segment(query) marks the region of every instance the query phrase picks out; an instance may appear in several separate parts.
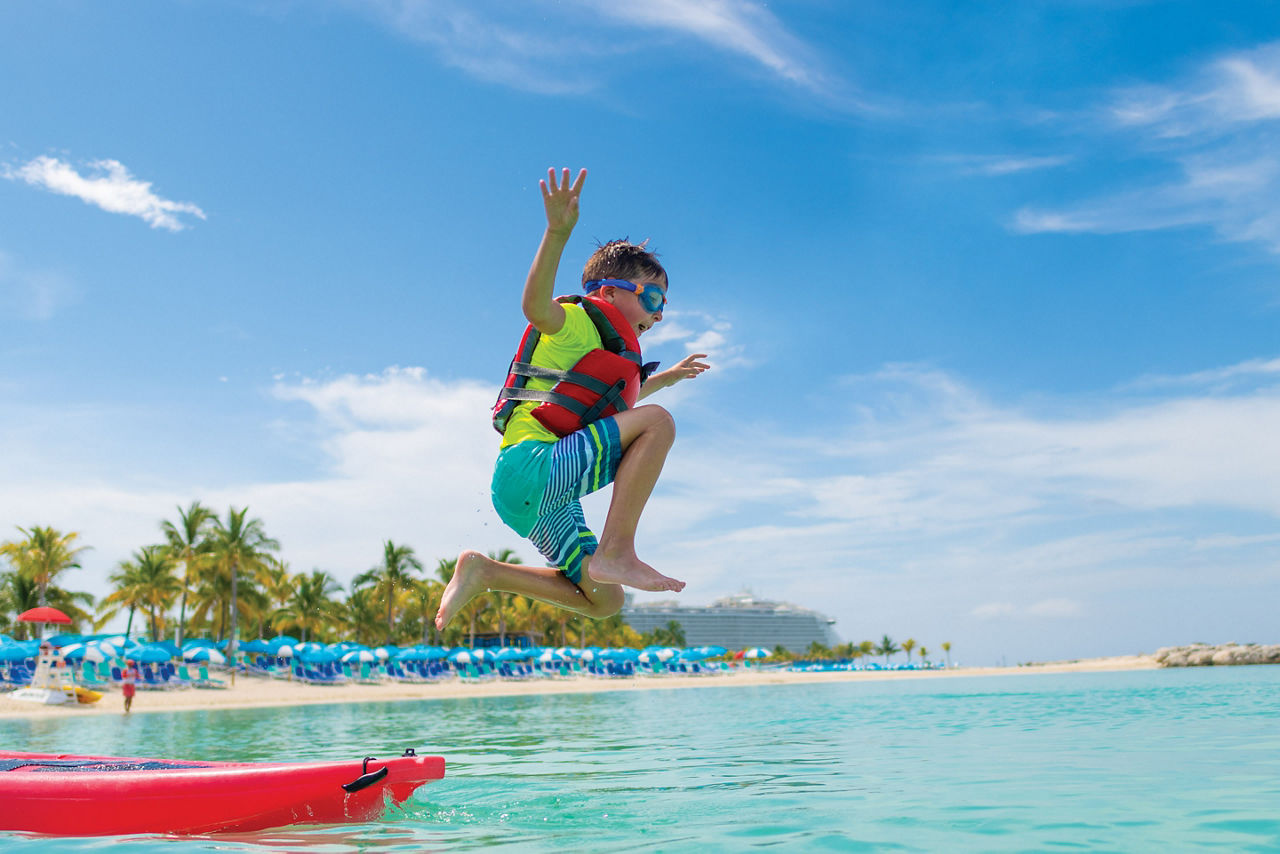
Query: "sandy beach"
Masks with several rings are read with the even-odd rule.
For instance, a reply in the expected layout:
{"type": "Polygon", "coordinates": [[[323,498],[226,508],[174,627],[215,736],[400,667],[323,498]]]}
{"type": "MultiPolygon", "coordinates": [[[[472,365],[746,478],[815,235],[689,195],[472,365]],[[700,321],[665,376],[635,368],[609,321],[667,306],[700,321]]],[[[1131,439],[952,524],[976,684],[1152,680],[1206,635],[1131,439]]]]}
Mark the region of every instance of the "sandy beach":
{"type": "MultiPolygon", "coordinates": [[[[1136,655],[1033,664],[1013,667],[959,667],[943,670],[800,672],[762,668],[737,668],[730,672],[692,676],[640,676],[628,678],[595,678],[465,681],[452,679],[436,683],[387,682],[378,684],[308,685],[283,680],[238,676],[233,687],[222,689],[193,689],[138,692],[133,705],[133,714],[202,710],[256,708],[310,704],[376,702],[614,691],[673,690],[707,687],[747,687],[767,685],[798,685],[829,682],[934,679],[980,676],[1017,676],[1052,673],[1155,669],[1160,667],[1152,655],[1136,655]]],[[[121,693],[117,690],[107,692],[97,704],[37,705],[0,694],[0,718],[24,718],[73,715],[123,714],[121,693]]]]}

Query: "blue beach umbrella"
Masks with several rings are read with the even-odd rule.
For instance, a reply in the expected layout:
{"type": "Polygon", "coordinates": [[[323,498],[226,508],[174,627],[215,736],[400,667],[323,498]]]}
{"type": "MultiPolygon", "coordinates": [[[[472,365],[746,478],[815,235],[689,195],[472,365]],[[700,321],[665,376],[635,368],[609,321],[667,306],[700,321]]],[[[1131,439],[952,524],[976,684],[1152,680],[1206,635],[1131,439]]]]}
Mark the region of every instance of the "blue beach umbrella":
{"type": "Polygon", "coordinates": [[[703,660],[710,657],[702,648],[689,648],[679,653],[678,660],[684,662],[695,662],[703,660]]]}
{"type": "Polygon", "coordinates": [[[192,662],[204,662],[220,665],[226,663],[227,659],[223,653],[212,647],[196,647],[196,648],[185,650],[182,657],[187,661],[192,662]]]}
{"type": "Polygon", "coordinates": [[[292,658],[295,652],[293,647],[287,644],[278,646],[274,649],[269,651],[274,655],[281,658],[292,658]]]}
{"type": "Polygon", "coordinates": [[[0,661],[11,662],[24,660],[30,656],[25,646],[20,643],[10,642],[0,645],[0,661]]]}
{"type": "Polygon", "coordinates": [[[375,647],[372,651],[377,658],[381,661],[385,661],[395,656],[399,651],[399,647],[393,644],[389,644],[375,647]]]}
{"type": "MultiPolygon", "coordinates": [[[[322,648],[311,648],[303,651],[298,654],[299,659],[304,663],[313,664],[319,664],[332,663],[338,660],[337,654],[321,647],[322,648]]],[[[320,647],[317,643],[316,647],[320,647]]]]}
{"type": "Polygon", "coordinates": [[[266,641],[258,639],[254,639],[244,643],[239,646],[239,650],[243,652],[254,653],[264,653],[272,651],[272,646],[266,641]]]}
{"type": "Polygon", "coordinates": [[[162,639],[151,643],[150,646],[159,647],[170,651],[170,657],[177,658],[181,657],[182,651],[176,644],[168,640],[162,639]]]}
{"type": "MultiPolygon", "coordinates": [[[[206,647],[211,648],[216,646],[215,642],[211,639],[205,638],[191,638],[184,641],[181,647],[183,650],[206,647]]],[[[243,648],[243,643],[240,648],[243,648]]]]}
{"type": "Polygon", "coordinates": [[[742,653],[742,657],[749,659],[760,659],[767,658],[772,656],[772,652],[766,648],[760,647],[746,649],[742,653]]]}
{"type": "Polygon", "coordinates": [[[64,647],[73,644],[83,642],[83,637],[78,634],[73,634],[61,633],[48,638],[47,641],[50,645],[56,648],[64,647]]]}
{"type": "Polygon", "coordinates": [[[175,656],[165,647],[156,645],[141,645],[127,652],[127,658],[144,663],[159,663],[167,661],[175,656]]]}
{"type": "Polygon", "coordinates": [[[370,649],[352,649],[341,655],[341,661],[347,663],[355,662],[364,663],[372,663],[378,659],[370,649]]]}
{"type": "Polygon", "coordinates": [[[397,651],[391,658],[396,661],[420,661],[427,660],[425,649],[417,646],[412,646],[397,651]]]}
{"type": "Polygon", "coordinates": [[[532,657],[532,651],[515,648],[504,648],[495,655],[496,660],[502,662],[527,660],[532,657]]]}
{"type": "Polygon", "coordinates": [[[77,661],[86,660],[97,663],[105,661],[106,657],[97,646],[91,643],[71,644],[62,648],[61,652],[66,661],[77,661]]]}
{"type": "Polygon", "coordinates": [[[288,635],[280,634],[268,640],[267,643],[277,646],[286,645],[295,646],[299,643],[298,639],[288,635]]]}
{"type": "Polygon", "coordinates": [[[630,648],[615,648],[602,651],[599,655],[600,658],[607,661],[639,661],[640,651],[630,648]]]}

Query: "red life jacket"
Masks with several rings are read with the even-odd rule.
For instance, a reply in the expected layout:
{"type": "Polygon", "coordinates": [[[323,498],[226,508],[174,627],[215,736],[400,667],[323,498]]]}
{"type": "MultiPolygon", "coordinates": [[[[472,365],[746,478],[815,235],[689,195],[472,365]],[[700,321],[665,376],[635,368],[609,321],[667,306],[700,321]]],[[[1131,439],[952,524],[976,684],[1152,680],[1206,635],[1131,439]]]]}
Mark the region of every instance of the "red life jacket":
{"type": "Polygon", "coordinates": [[[493,424],[498,433],[504,433],[511,415],[522,401],[540,401],[532,411],[532,416],[556,436],[566,436],[601,418],[623,411],[635,405],[640,387],[658,363],[642,364],[637,335],[620,311],[609,302],[595,297],[575,295],[557,298],[558,302],[580,305],[594,324],[602,339],[602,347],[588,352],[567,372],[533,365],[531,359],[542,334],[531,323],[526,329],[493,410],[493,424]],[[556,385],[548,391],[526,388],[528,378],[555,379],[556,385]]]}

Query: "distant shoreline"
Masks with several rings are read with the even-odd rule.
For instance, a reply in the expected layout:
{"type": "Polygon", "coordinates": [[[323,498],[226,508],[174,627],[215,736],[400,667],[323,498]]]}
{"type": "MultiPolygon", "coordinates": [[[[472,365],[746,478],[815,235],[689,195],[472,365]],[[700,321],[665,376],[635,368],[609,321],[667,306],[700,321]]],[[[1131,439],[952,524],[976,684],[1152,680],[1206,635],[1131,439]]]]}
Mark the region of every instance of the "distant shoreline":
{"type": "MultiPolygon", "coordinates": [[[[1153,656],[1140,655],[1087,659],[1003,667],[960,667],[934,670],[798,672],[765,668],[739,668],[730,672],[707,675],[676,675],[598,678],[586,676],[564,679],[461,681],[454,679],[432,683],[387,682],[378,684],[308,685],[288,681],[239,676],[234,687],[223,689],[192,689],[161,691],[139,691],[133,705],[133,714],[228,709],[245,709],[318,704],[384,702],[449,699],[715,687],[745,687],[843,682],[930,679],[981,676],[1012,676],[1039,673],[1095,672],[1158,669],[1159,665],[1153,656]]],[[[0,719],[97,716],[104,714],[123,714],[121,693],[110,690],[97,704],[83,705],[42,706],[0,695],[0,719]]]]}

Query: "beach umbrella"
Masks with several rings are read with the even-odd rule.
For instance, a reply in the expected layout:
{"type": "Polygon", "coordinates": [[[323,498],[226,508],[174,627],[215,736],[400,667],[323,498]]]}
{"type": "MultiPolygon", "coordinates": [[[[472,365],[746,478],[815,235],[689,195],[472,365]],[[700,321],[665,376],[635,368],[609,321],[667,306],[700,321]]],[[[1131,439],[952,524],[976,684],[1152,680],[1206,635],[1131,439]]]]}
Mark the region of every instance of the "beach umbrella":
{"type": "Polygon", "coordinates": [[[56,648],[64,647],[72,644],[85,642],[83,636],[78,634],[63,634],[58,634],[46,639],[47,643],[56,648]]]}
{"type": "Polygon", "coordinates": [[[168,650],[171,658],[180,658],[183,650],[171,641],[164,639],[152,642],[150,645],[168,650]]]}
{"type": "Polygon", "coordinates": [[[95,647],[85,643],[72,643],[61,648],[61,654],[66,661],[78,661],[84,659],[94,662],[105,661],[105,656],[95,647]]]}
{"type": "Polygon", "coordinates": [[[372,663],[378,659],[370,649],[352,649],[341,655],[341,661],[349,663],[353,661],[363,663],[372,663]]]}
{"type": "Polygon", "coordinates": [[[698,648],[706,652],[708,657],[714,657],[726,655],[727,651],[725,647],[717,645],[709,645],[698,648]]]}
{"type": "Polygon", "coordinates": [[[186,661],[193,662],[205,662],[217,665],[225,664],[227,660],[225,655],[215,648],[209,647],[199,647],[191,649],[185,650],[182,656],[186,661]]]}
{"type": "Polygon", "coordinates": [[[290,658],[294,656],[294,648],[289,645],[281,645],[271,651],[273,655],[282,658],[290,658]]]}
{"type": "Polygon", "coordinates": [[[629,648],[614,648],[602,651],[599,655],[601,659],[609,661],[620,661],[629,660],[634,661],[638,660],[640,655],[639,651],[629,648]]]}
{"type": "MultiPolygon", "coordinates": [[[[184,650],[196,648],[216,648],[216,644],[213,640],[206,638],[192,638],[184,641],[181,647],[184,650]]],[[[240,648],[243,649],[249,643],[253,643],[257,641],[250,641],[245,644],[241,644],[240,648]]]]}
{"type": "Polygon", "coordinates": [[[41,606],[22,612],[17,619],[22,622],[43,623],[50,623],[68,625],[73,622],[71,618],[61,611],[55,608],[47,606],[41,606]]]}
{"type": "Polygon", "coordinates": [[[706,658],[710,657],[702,648],[689,648],[679,653],[678,658],[679,661],[693,662],[700,661],[706,658]]]}
{"type": "Polygon", "coordinates": [[[544,649],[537,655],[537,661],[544,664],[553,663],[562,663],[567,658],[554,649],[544,649]]]}
{"type": "Polygon", "coordinates": [[[31,656],[24,644],[17,642],[11,642],[0,645],[0,661],[8,662],[25,660],[31,656]]]}
{"type": "Polygon", "coordinates": [[[314,647],[300,652],[298,656],[302,662],[310,664],[319,664],[332,663],[338,660],[337,654],[322,647],[317,643],[314,647]]]}
{"type": "Polygon", "coordinates": [[[772,656],[772,652],[766,648],[760,647],[756,647],[741,651],[740,656],[749,659],[760,659],[767,658],[772,656]]]}
{"type": "Polygon", "coordinates": [[[173,656],[167,648],[157,645],[142,645],[127,652],[128,659],[144,663],[160,663],[170,660],[173,656]]]}
{"type": "Polygon", "coordinates": [[[478,659],[474,658],[474,655],[471,651],[463,650],[449,655],[449,660],[456,664],[468,664],[475,663],[478,659]]]}
{"type": "Polygon", "coordinates": [[[4,633],[0,633],[0,644],[13,642],[14,639],[10,636],[4,633]]]}
{"type": "Polygon", "coordinates": [[[268,640],[267,643],[275,646],[286,645],[295,646],[299,643],[298,639],[288,635],[280,634],[268,640]]]}
{"type": "Polygon", "coordinates": [[[243,652],[254,653],[263,653],[272,651],[272,646],[266,641],[259,639],[254,639],[244,643],[239,646],[239,650],[243,652]]]}
{"type": "Polygon", "coordinates": [[[532,657],[532,651],[515,648],[504,648],[495,654],[495,659],[500,662],[513,661],[522,661],[527,660],[532,657]]]}
{"type": "Polygon", "coordinates": [[[376,647],[372,651],[377,658],[381,661],[385,661],[395,656],[399,651],[399,647],[393,644],[384,645],[376,647]]]}
{"type": "Polygon", "coordinates": [[[398,660],[425,661],[438,661],[450,657],[451,653],[442,647],[429,645],[417,645],[397,652],[393,656],[398,660]]]}

